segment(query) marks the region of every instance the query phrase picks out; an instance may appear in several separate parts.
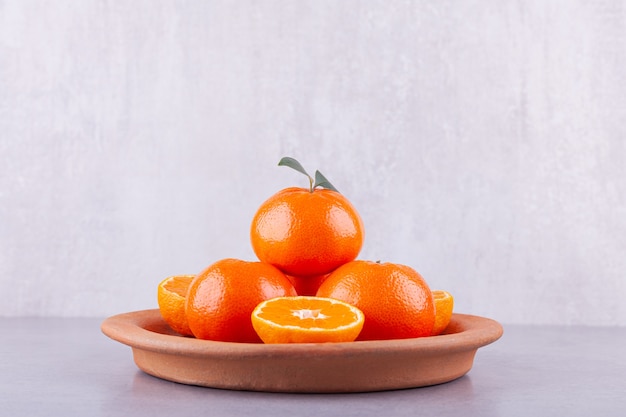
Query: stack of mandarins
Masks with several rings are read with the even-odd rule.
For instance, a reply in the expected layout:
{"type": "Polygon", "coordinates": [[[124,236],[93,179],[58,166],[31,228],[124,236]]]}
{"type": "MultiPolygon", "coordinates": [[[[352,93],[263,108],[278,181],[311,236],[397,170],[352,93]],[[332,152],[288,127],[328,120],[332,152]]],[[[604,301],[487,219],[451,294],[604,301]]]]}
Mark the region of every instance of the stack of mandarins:
{"type": "Polygon", "coordinates": [[[292,168],[309,177],[309,188],[287,188],[277,193],[261,204],[252,220],[250,236],[252,247],[259,261],[254,262],[237,259],[222,259],[212,264],[196,276],[182,275],[165,278],[158,286],[159,309],[163,318],[174,331],[184,336],[227,342],[302,343],[307,342],[348,342],[356,340],[380,340],[414,338],[441,334],[449,324],[453,309],[453,298],[447,291],[431,291],[425,279],[411,267],[399,264],[357,260],[364,241],[363,221],[353,206],[318,170],[312,178],[296,159],[285,157],[278,164],[292,168]]]}

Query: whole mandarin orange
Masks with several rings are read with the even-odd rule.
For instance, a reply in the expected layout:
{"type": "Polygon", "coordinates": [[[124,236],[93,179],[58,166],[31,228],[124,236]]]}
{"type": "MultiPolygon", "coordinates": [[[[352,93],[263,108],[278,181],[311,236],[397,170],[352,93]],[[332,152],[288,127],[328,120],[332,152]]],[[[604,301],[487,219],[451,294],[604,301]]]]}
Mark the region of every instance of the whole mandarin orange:
{"type": "Polygon", "coordinates": [[[299,296],[315,296],[319,287],[324,280],[328,277],[328,273],[323,275],[314,276],[308,277],[299,277],[287,275],[287,277],[293,285],[296,291],[299,296]]]}
{"type": "Polygon", "coordinates": [[[302,277],[327,274],[339,266],[356,258],[360,251],[364,238],[363,223],[358,213],[351,203],[340,193],[327,189],[310,189],[292,187],[280,191],[261,204],[253,219],[251,229],[251,241],[253,249],[259,260],[274,265],[287,274],[302,277]]]}
{"type": "Polygon", "coordinates": [[[252,262],[236,259],[224,259],[211,264],[193,280],[188,290],[185,311],[189,327],[196,338],[232,342],[261,342],[251,323],[251,314],[258,304],[268,299],[284,296],[296,296],[297,294],[292,284],[280,270],[270,264],[259,262],[252,262]]]}
{"type": "Polygon", "coordinates": [[[379,340],[413,338],[431,335],[435,321],[435,308],[432,293],[427,283],[421,275],[409,266],[391,263],[385,263],[357,260],[341,266],[331,273],[321,285],[316,295],[322,297],[334,298],[353,305],[360,309],[365,314],[365,324],[357,340],[379,340]]]}
{"type": "Polygon", "coordinates": [[[250,236],[253,250],[260,260],[274,265],[290,276],[309,277],[327,274],[339,266],[356,258],[363,244],[364,234],[363,222],[353,205],[317,170],[312,178],[297,160],[284,156],[277,165],[288,166],[307,176],[309,180],[309,189],[293,187],[280,191],[261,204],[252,221],[250,236]]]}

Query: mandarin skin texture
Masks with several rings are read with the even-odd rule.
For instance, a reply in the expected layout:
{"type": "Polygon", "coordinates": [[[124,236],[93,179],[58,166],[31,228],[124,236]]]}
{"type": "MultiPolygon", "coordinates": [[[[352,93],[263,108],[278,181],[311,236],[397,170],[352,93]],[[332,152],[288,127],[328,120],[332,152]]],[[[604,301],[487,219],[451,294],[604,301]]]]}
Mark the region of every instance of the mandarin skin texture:
{"type": "Polygon", "coordinates": [[[357,340],[381,340],[410,338],[430,336],[435,322],[435,308],[432,293],[423,277],[413,269],[405,265],[357,260],[341,266],[330,274],[318,289],[317,296],[334,298],[356,306],[365,314],[365,324],[357,340]]]}
{"type": "Polygon", "coordinates": [[[251,241],[254,252],[261,261],[274,265],[286,274],[301,277],[325,275],[343,264],[355,259],[360,251],[364,237],[364,229],[362,221],[356,210],[348,200],[338,192],[326,189],[316,189],[312,192],[305,188],[291,187],[278,192],[263,203],[253,218],[251,229],[251,241]]]}
{"type": "Polygon", "coordinates": [[[251,323],[251,315],[256,306],[263,301],[276,297],[297,295],[293,286],[284,274],[272,265],[260,262],[251,262],[235,259],[225,259],[216,262],[208,267],[194,279],[190,286],[185,310],[190,328],[196,338],[232,342],[261,342],[251,323]]]}

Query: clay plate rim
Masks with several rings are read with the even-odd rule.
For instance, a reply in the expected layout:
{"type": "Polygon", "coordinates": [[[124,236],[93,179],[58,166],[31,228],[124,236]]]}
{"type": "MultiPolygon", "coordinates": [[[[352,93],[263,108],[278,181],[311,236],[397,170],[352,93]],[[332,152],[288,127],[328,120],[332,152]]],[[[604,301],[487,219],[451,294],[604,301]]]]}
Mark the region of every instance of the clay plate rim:
{"type": "Polygon", "coordinates": [[[274,356],[300,356],[312,354],[330,356],[352,354],[370,354],[374,352],[398,353],[410,351],[414,354],[421,352],[426,355],[436,351],[438,355],[455,352],[475,350],[498,340],[503,335],[503,328],[497,321],[484,317],[455,313],[445,333],[437,336],[420,338],[332,343],[274,344],[223,342],[197,339],[178,335],[169,329],[161,317],[158,309],[150,309],[118,314],[105,319],[101,325],[102,332],[112,339],[133,348],[159,353],[173,353],[189,357],[246,358],[274,356]]]}

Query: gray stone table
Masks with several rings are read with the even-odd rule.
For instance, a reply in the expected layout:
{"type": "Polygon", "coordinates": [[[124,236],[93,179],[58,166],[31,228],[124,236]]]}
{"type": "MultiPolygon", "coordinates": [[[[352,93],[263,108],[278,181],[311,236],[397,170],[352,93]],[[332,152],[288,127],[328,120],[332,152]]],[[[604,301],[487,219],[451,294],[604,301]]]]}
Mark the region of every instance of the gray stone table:
{"type": "Polygon", "coordinates": [[[0,416],[131,416],[135,417],[169,415],[190,417],[219,416],[398,416],[626,416],[626,328],[504,326],[504,335],[500,340],[478,351],[473,368],[467,375],[453,382],[431,387],[375,393],[319,395],[315,394],[280,394],[230,391],[182,385],[149,376],[135,367],[130,348],[108,338],[100,332],[101,319],[26,318],[0,318],[0,416]]]}

